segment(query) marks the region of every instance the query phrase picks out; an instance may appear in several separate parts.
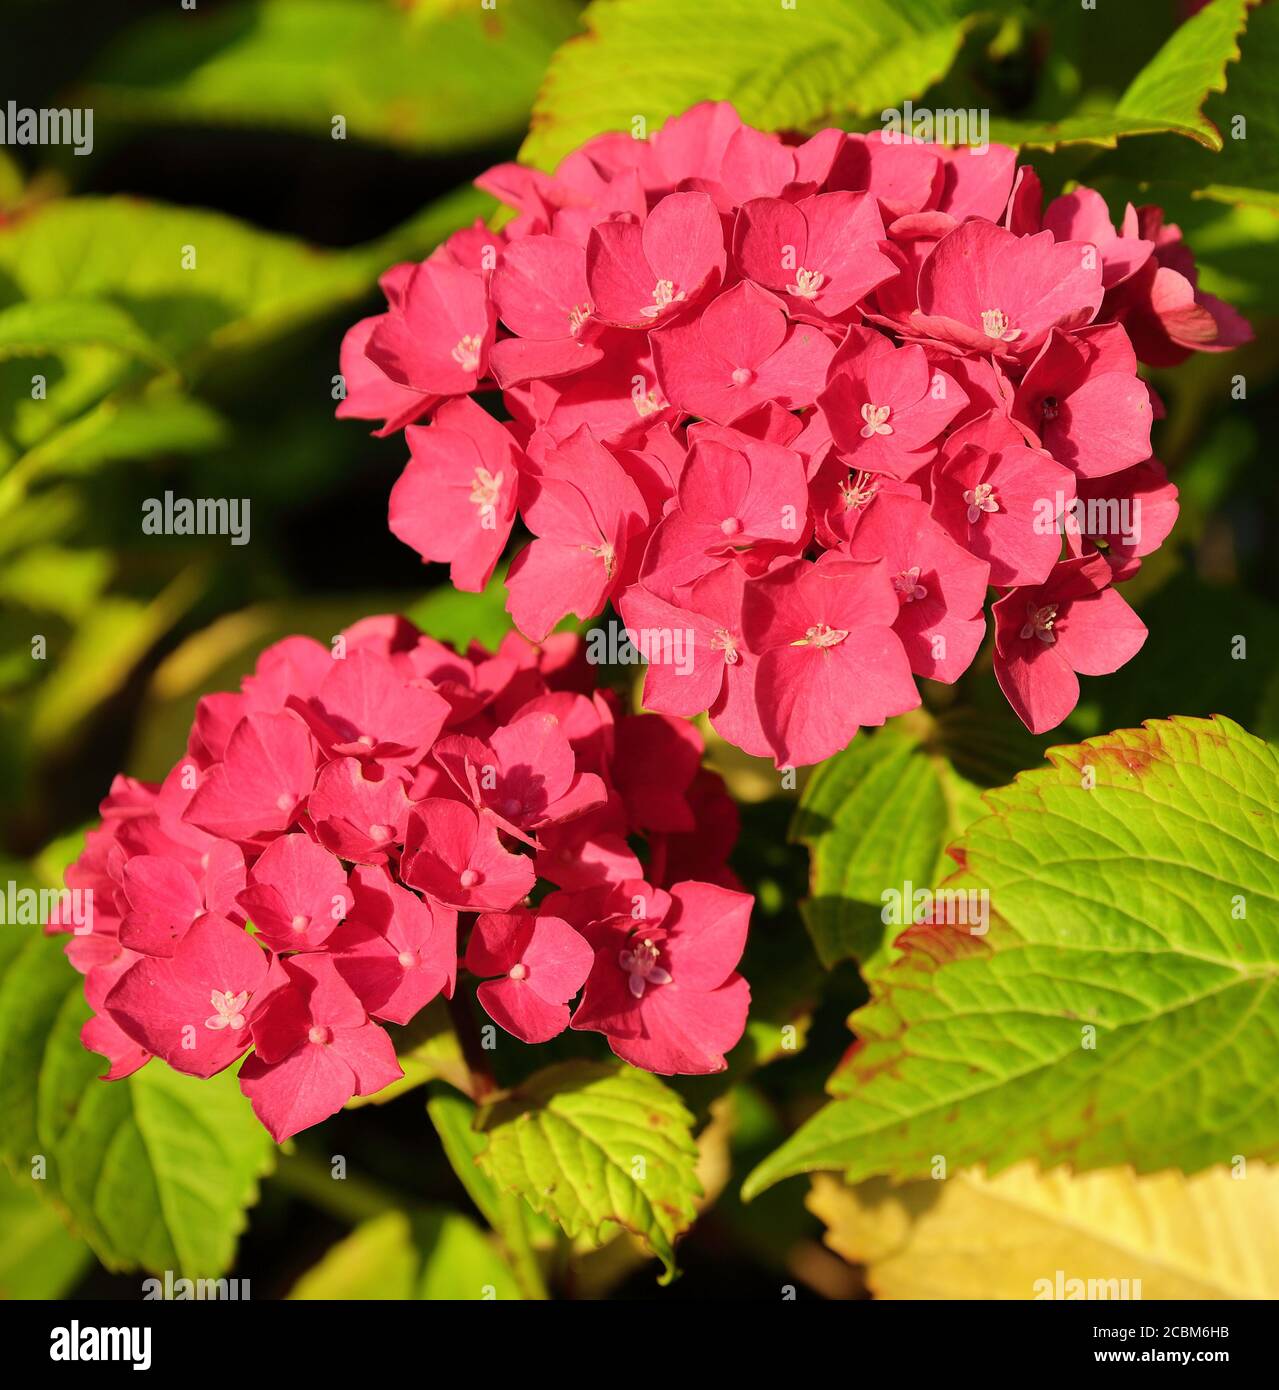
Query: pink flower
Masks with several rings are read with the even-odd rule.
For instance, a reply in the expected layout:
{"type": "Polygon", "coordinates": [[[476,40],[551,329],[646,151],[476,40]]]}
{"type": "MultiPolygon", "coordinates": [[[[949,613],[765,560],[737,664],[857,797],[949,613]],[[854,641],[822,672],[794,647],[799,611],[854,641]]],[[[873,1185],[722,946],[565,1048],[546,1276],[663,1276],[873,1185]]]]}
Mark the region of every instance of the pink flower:
{"type": "Polygon", "coordinates": [[[532,838],[541,828],[571,819],[606,800],[604,781],[591,772],[578,773],[574,751],[553,712],[532,712],[496,730],[488,743],[471,736],[447,736],[437,743],[433,756],[476,810],[489,812],[500,828],[532,845],[536,843],[532,838]]]}
{"type": "Polygon", "coordinates": [[[586,276],[595,316],[606,324],[648,329],[711,293],[722,279],[726,264],[722,225],[713,201],[703,192],[672,193],[657,203],[641,226],[631,221],[607,221],[594,227],[587,247],[586,276]]]}
{"type": "Polygon", "coordinates": [[[1055,242],[1050,232],[1023,238],[989,223],[975,220],[963,224],[940,240],[919,271],[919,312],[911,321],[912,331],[968,350],[1026,361],[1034,355],[1052,328],[1079,328],[1092,321],[1103,299],[1101,271],[1094,248],[1082,242],[1055,242]]]}
{"type": "Polygon", "coordinates": [[[316,747],[304,723],[291,713],[247,715],[236,725],[227,744],[224,759],[213,766],[200,781],[184,817],[189,823],[230,839],[244,842],[260,835],[283,832],[294,823],[300,804],[314,787],[317,758],[316,747]]]}
{"type": "Polygon", "coordinates": [[[601,359],[602,351],[593,345],[592,303],[586,277],[586,255],[582,247],[557,237],[539,236],[517,240],[507,250],[493,277],[492,290],[500,318],[515,336],[498,342],[492,353],[492,371],[503,389],[531,380],[565,375],[582,370],[601,359]]]}
{"type": "Polygon", "coordinates": [[[449,705],[432,687],[403,679],[389,660],[371,651],[358,649],[333,662],[318,691],[307,700],[291,697],[289,706],[303,717],[329,755],[373,758],[386,762],[410,762],[420,758],[441,730],[450,712],[449,705]]]}
{"type": "Polygon", "coordinates": [[[141,956],[131,964],[105,998],[105,1012],[127,1037],[180,1072],[209,1078],[239,1059],[251,1044],[249,1024],[262,1006],[269,968],[269,957],[242,929],[224,919],[208,916],[189,929],[168,958],[141,956]]]}
{"type": "Polygon", "coordinates": [[[952,684],[968,668],[987,630],[982,611],[990,567],[954,541],[930,516],[927,503],[904,496],[883,495],[868,507],[848,546],[849,555],[858,560],[881,560],[886,564],[900,606],[894,629],[902,642],[914,674],[952,684]]]}
{"type": "Polygon", "coordinates": [[[797,553],[808,537],[808,494],[802,459],[790,449],[726,432],[722,438],[702,434],[693,445],[679,479],[675,502],[651,538],[642,567],[644,580],[661,593],[695,581],[725,560],[762,549],[770,556],[783,552],[797,553]]]}
{"type": "Polygon", "coordinates": [[[411,803],[404,772],[367,760],[345,757],[332,760],[322,768],[306,807],[319,842],[329,852],[356,864],[384,864],[394,846],[403,843],[411,803]]]}
{"type": "Polygon", "coordinates": [[[604,1033],[612,1050],[625,1061],[660,1074],[704,1074],[725,1070],[725,1056],[742,1037],[750,998],[749,986],[735,970],[744,947],[751,904],[749,896],[709,884],[690,882],[676,883],[668,893],[634,881],[609,890],[578,894],[555,893],[546,903],[576,925],[594,949],[594,962],[570,1026],[604,1033]]]}
{"type": "Polygon", "coordinates": [[[832,360],[830,381],[818,400],[838,451],[850,467],[905,480],[933,460],[941,433],[969,401],[953,377],[931,365],[923,349],[915,344],[895,349],[884,335],[853,327],[832,360]]]}
{"type": "Polygon", "coordinates": [[[759,654],[754,692],[762,726],[779,766],[815,763],[847,746],[860,726],[876,725],[919,704],[907,654],[893,627],[899,616],[900,601],[887,565],[882,561],[844,560],[833,552],[816,564],[801,559],[771,572],[747,586],[743,604],[743,632],[747,645],[759,654]]]}
{"type": "Polygon", "coordinates": [[[477,593],[485,587],[502,553],[514,522],[524,457],[508,429],[469,399],[451,401],[439,410],[430,428],[411,427],[406,434],[412,458],[391,492],[389,515],[390,530],[427,560],[448,563],[453,586],[477,593]]]}
{"type": "Polygon", "coordinates": [[[812,404],[823,385],[834,348],[820,331],[803,324],[789,324],[783,303],[774,296],[745,281],[716,298],[699,316],[664,327],[652,335],[658,377],[665,397],[680,408],[720,424],[728,424],[749,409],[772,400],[789,409],[812,404]]]}
{"type": "Polygon", "coordinates": [[[341,976],[354,991],[371,1016],[404,1026],[439,993],[452,998],[456,979],[457,957],[457,914],[398,885],[384,868],[358,867],[352,873],[353,904],[344,922],[330,936],[326,946],[341,976]]]}
{"type": "Polygon", "coordinates": [[[1154,242],[1154,253],[1137,272],[1114,289],[1105,308],[1126,328],[1141,361],[1156,367],[1174,366],[1186,359],[1192,351],[1223,351],[1253,340],[1249,323],[1232,307],[1198,288],[1195,261],[1177,226],[1164,223],[1161,209],[1145,206],[1137,211],[1137,231],[1141,237],[1154,242]]]}
{"type": "MultiPolygon", "coordinates": [[[[512,631],[494,655],[475,644],[462,654],[390,615],[367,618],[334,637],[331,647],[291,637],[264,651],[238,691],[202,700],[183,756],[159,786],[117,777],[66,884],[95,894],[88,931],[69,909],[52,912],[47,931],[70,933],[66,953],[84,977],[90,1016],[80,1040],[108,1059],[107,1079],[125,1078],[155,1057],[181,1071],[208,1077],[254,1049],[239,1077],[263,1124],[280,1139],[325,1118],[356,1094],[370,1094],[401,1076],[391,1041],[369,1018],[405,1025],[441,993],[452,998],[457,976],[458,912],[487,914],[470,936],[472,969],[502,977],[479,986],[480,1002],[519,1036],[544,1039],[563,1029],[594,954],[559,914],[526,906],[548,888],[588,891],[641,877],[640,849],[656,874],[736,884],[727,866],[738,823],[717,779],[700,777],[702,742],[692,725],[657,714],[625,716],[613,691],[598,691],[583,639],[567,632],[536,646],[512,631]],[[715,835],[698,835],[700,807],[715,815],[715,835]]],[[[669,433],[654,439],[655,461],[674,480],[683,465],[684,444],[669,433]]],[[[721,602],[740,607],[740,581],[732,581],[721,602]]]]}
{"type": "Polygon", "coordinates": [[[375,326],[366,343],[366,356],[391,382],[405,388],[447,396],[464,394],[474,389],[485,372],[493,339],[495,317],[482,276],[441,261],[426,261],[412,270],[397,300],[375,326]]]}
{"type": "Polygon", "coordinates": [[[537,538],[517,556],[510,569],[508,609],[522,633],[535,640],[543,639],[571,611],[584,620],[598,614],[623,577],[631,541],[645,526],[646,512],[638,489],[610,453],[584,427],[549,453],[538,473],[529,478],[521,506],[525,522],[537,538]]]}
{"type": "Polygon", "coordinates": [[[1103,557],[1098,555],[1060,562],[1043,584],[1011,590],[993,606],[996,625],[995,671],[1000,687],[1020,719],[1035,734],[1058,726],[1074,708],[1080,696],[1077,674],[1098,675],[1111,673],[1131,659],[1145,642],[1147,628],[1112,586],[1110,569],[1103,557]]]}
{"type": "Polygon", "coordinates": [[[404,881],[444,907],[472,911],[507,910],[529,893],[534,883],[533,861],[527,857],[512,853],[502,846],[494,823],[459,801],[431,797],[415,806],[409,818],[401,870],[404,881]]]}
{"type": "Polygon", "coordinates": [[[734,232],[734,257],[744,277],[781,297],[791,316],[819,322],[843,316],[876,287],[896,273],[896,265],[877,249],[885,234],[876,199],[865,194],[838,192],[807,197],[794,204],[779,198],[754,199],[739,209],[734,232]]]}
{"type": "Polygon", "coordinates": [[[237,898],[242,910],[252,920],[263,943],[276,951],[308,951],[319,950],[350,909],[352,897],[343,868],[332,854],[301,833],[285,835],[271,842],[249,871],[249,885],[237,898]]]}
{"type": "Polygon", "coordinates": [[[490,1017],[508,1032],[527,1043],[546,1042],[569,1026],[568,1002],[580,991],[595,959],[591,947],[563,918],[526,912],[513,912],[478,916],[469,941],[464,963],[473,974],[489,978],[477,988],[477,998],[490,1017]]]}
{"type": "Polygon", "coordinates": [[[1013,416],[1027,426],[1058,461],[1072,468],[1079,477],[1093,478],[1123,470],[1150,457],[1150,428],[1153,414],[1149,390],[1136,374],[1136,357],[1125,331],[1116,325],[1102,325],[1069,335],[1053,331],[1017,388],[1013,416]]]}
{"type": "Polygon", "coordinates": [[[685,718],[709,710],[712,725],[725,739],[755,756],[768,756],[772,751],[761,727],[754,692],[757,657],[746,646],[742,631],[742,606],[747,577],[740,566],[730,560],[711,570],[681,594],[679,606],[667,601],[640,584],[627,589],[619,602],[630,640],[647,660],[643,700],[648,708],[685,718]]]}
{"type": "Polygon", "coordinates": [[[1130,577],[1140,568],[1140,558],[1154,552],[1167,537],[1175,523],[1179,509],[1177,488],[1167,480],[1166,470],[1157,459],[1152,458],[1129,469],[1100,478],[1078,480],[1076,501],[1067,515],[1065,529],[1068,549],[1076,556],[1097,553],[1097,542],[1105,543],[1104,555],[1111,567],[1114,583],[1130,577]]]}
{"type": "Polygon", "coordinates": [[[1026,447],[1023,436],[1005,417],[991,415],[953,434],[934,469],[932,515],[956,542],[990,566],[990,583],[1000,586],[1040,583],[1046,578],[1061,551],[1061,515],[1075,492],[1074,475],[1041,451],[1026,447]]]}
{"type": "Polygon", "coordinates": [[[260,1120],[278,1143],[337,1112],[354,1095],[371,1095],[403,1075],[388,1034],[370,1021],[358,997],[342,979],[332,958],[322,955],[291,957],[280,964],[284,983],[272,991],[251,1024],[255,1052],[242,1065],[238,1079],[260,1120]]]}

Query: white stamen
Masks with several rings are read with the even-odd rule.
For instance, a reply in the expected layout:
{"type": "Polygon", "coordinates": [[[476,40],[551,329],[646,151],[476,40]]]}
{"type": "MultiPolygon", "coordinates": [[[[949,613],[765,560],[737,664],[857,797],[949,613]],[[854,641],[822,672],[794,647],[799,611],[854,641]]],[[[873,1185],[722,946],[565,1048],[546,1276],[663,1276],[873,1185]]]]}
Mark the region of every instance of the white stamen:
{"type": "Polygon", "coordinates": [[[620,967],[629,974],[629,991],[637,998],[642,997],[647,986],[670,983],[672,978],[668,971],[658,966],[660,950],[650,939],[646,938],[643,942],[635,944],[634,949],[620,951],[619,958],[620,967]]]}
{"type": "Polygon", "coordinates": [[[451,355],[454,360],[464,372],[472,373],[478,370],[483,339],[483,335],[467,334],[462,337],[452,351],[451,355]]]}
{"type": "Polygon", "coordinates": [[[805,637],[793,645],[809,645],[821,648],[829,648],[839,644],[849,636],[848,630],[834,629],[824,623],[819,623],[807,629],[805,637]]]}
{"type": "Polygon", "coordinates": [[[786,292],[796,297],[811,300],[815,298],[825,282],[826,276],[820,272],[799,268],[796,272],[795,282],[786,286],[786,292]]]}
{"type": "Polygon", "coordinates": [[[727,664],[736,664],[740,659],[735,636],[726,629],[718,628],[711,639],[711,650],[722,651],[727,664]]]}
{"type": "Polygon", "coordinates": [[[861,406],[861,416],[864,422],[860,432],[862,438],[870,439],[878,435],[890,435],[894,432],[892,426],[886,423],[891,412],[891,407],[868,404],[861,406]]]}
{"type": "Polygon", "coordinates": [[[673,281],[668,280],[658,280],[652,293],[653,305],[644,307],[641,311],[642,315],[647,318],[655,318],[667,307],[672,303],[683,301],[687,297],[684,291],[675,292],[673,281]]]}
{"type": "Polygon", "coordinates": [[[928,594],[927,588],[919,583],[920,567],[916,566],[910,569],[902,571],[893,578],[894,587],[905,603],[922,600],[926,598],[928,594]]]}
{"type": "Polygon", "coordinates": [[[981,311],[981,317],[983,330],[986,336],[1000,341],[1011,342],[1021,336],[1021,329],[1011,328],[1009,319],[1001,309],[989,309],[981,311]]]}
{"type": "Polygon", "coordinates": [[[246,990],[234,995],[230,990],[223,991],[214,990],[211,995],[211,1003],[216,1011],[214,1015],[205,1020],[205,1027],[214,1031],[218,1031],[229,1028],[234,1032],[243,1028],[246,1022],[243,1011],[251,995],[246,990]]]}
{"type": "Polygon", "coordinates": [[[993,485],[989,483],[979,483],[972,489],[963,492],[963,501],[968,504],[967,519],[970,525],[976,523],[983,513],[993,513],[999,511],[999,506],[993,495],[993,485]]]}

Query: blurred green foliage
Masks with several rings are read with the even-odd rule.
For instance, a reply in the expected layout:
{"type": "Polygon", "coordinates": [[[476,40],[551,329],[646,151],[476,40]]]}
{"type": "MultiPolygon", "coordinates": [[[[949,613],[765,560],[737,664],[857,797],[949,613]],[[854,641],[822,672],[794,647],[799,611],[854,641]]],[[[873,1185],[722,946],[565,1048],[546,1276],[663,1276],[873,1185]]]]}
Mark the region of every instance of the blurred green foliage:
{"type": "MultiPolygon", "coordinates": [[[[1155,380],[1169,411],[1155,438],[1183,497],[1179,530],[1131,587],[1152,634],[1141,655],[1113,679],[1088,684],[1070,739],[1168,714],[1227,713],[1264,736],[1279,736],[1274,472],[1265,445],[1276,433],[1279,200],[1279,5],[1215,0],[1193,19],[1180,0],[1130,0],[1089,10],[1070,0],[803,0],[796,9],[741,0],[498,0],[242,0],[182,13],[165,0],[83,6],[69,0],[15,0],[7,7],[0,89],[26,105],[91,104],[96,116],[92,158],[55,148],[0,150],[0,865],[15,882],[54,884],[115,770],[159,778],[179,753],[199,694],[234,685],[263,646],[292,631],[325,639],[362,615],[400,609],[445,640],[497,642],[507,625],[499,582],[483,596],[457,595],[385,531],[386,496],[405,450],[331,418],[341,330],[377,304],[376,276],[394,261],[425,256],[447,233],[495,210],[468,180],[515,153],[546,166],[601,129],[649,130],[699,99],[726,98],[764,127],[872,126],[899,102],[992,110],[992,136],[1027,145],[1049,195],[1084,179],[1111,200],[1162,203],[1198,254],[1203,284],[1253,317],[1258,341],[1230,357],[1203,357],[1155,380]],[[164,492],[252,498],[252,543],[141,534],[140,505],[164,492]],[[1244,631],[1248,661],[1205,660],[1244,631]]],[[[46,1298],[70,1290],[137,1297],[138,1284],[103,1267],[251,1273],[256,1297],[439,1297],[652,1294],[656,1267],[614,1224],[605,1245],[566,1235],[483,1172],[461,1054],[445,1013],[431,1010],[398,1041],[412,1080],[387,1104],[356,1107],[290,1147],[251,1203],[269,1158],[229,1092],[150,1074],[107,1088],[75,1038],[85,1008],[55,943],[0,934],[0,1117],[12,1179],[0,1177],[0,1294],[46,1298]],[[52,1174],[33,1198],[29,1158],[48,1156],[52,1174]],[[353,1175],[333,1183],[329,1154],[348,1154],[353,1175]],[[181,1174],[212,1172],[184,1196],[181,1174]]],[[[985,671],[957,692],[930,691],[927,723],[886,733],[819,775],[788,845],[795,792],[779,791],[774,773],[714,743],[710,753],[743,804],[737,870],[759,901],[744,973],[756,984],[752,1026],[725,1076],[672,1082],[669,1108],[699,1150],[700,1218],[677,1252],[686,1274],[665,1296],[769,1292],[783,1279],[838,1297],[864,1293],[857,1276],[818,1248],[820,1229],[793,1182],[743,1206],[739,1181],[811,1112],[849,1038],[843,1019],[866,999],[866,980],[888,957],[871,890],[887,873],[930,872],[949,837],[972,817],[976,792],[1037,763],[1044,744],[1015,727],[985,671]],[[821,839],[805,931],[806,854],[821,839]]],[[[513,1084],[550,1060],[582,1066],[572,1038],[559,1053],[510,1048],[513,1084]]]]}

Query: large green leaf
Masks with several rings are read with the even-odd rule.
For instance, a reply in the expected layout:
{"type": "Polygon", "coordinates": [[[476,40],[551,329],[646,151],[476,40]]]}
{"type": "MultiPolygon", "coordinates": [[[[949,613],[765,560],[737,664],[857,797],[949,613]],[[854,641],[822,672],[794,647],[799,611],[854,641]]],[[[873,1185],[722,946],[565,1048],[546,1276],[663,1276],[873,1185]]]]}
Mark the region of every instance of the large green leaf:
{"type": "Polygon", "coordinates": [[[907,96],[918,97],[949,70],[969,28],[986,13],[1007,7],[999,0],[986,5],[971,0],[830,0],[793,6],[747,0],[595,0],[586,11],[587,34],[568,42],[556,53],[534,110],[532,128],[521,157],[546,168],[588,138],[606,130],[632,131],[635,118],[642,117],[651,133],[666,119],[703,100],[732,100],[744,120],[764,129],[808,128],[842,116],[876,114],[907,96]]]}
{"type": "Polygon", "coordinates": [[[14,304],[0,311],[0,360],[14,356],[32,356],[86,343],[112,347],[161,367],[169,366],[169,358],[140,329],[126,312],[108,301],[86,298],[64,298],[14,304]]]}
{"type": "Polygon", "coordinates": [[[56,1212],[38,1197],[35,1180],[28,1176],[12,1177],[0,1167],[0,1287],[0,1299],[43,1300],[61,1298],[78,1282],[92,1258],[87,1246],[70,1234],[56,1212]]]}
{"type": "Polygon", "coordinates": [[[691,1132],[692,1117],[674,1092],[654,1076],[623,1064],[571,1062],[544,1068],[508,1097],[482,1112],[479,1123],[490,1139],[478,1160],[500,1187],[523,1196],[534,1209],[553,1218],[571,1238],[585,1233],[600,1242],[618,1225],[642,1239],[666,1267],[665,1280],[675,1277],[674,1241],[692,1223],[701,1189],[694,1172],[698,1150],[691,1132]]]}
{"type": "Polygon", "coordinates": [[[999,117],[991,122],[991,138],[1004,143],[1052,149],[1062,145],[1085,143],[1113,147],[1119,137],[1169,132],[1188,137],[1209,150],[1220,151],[1224,141],[1219,127],[1203,111],[1208,96],[1226,91],[1228,65],[1240,58],[1238,39],[1243,29],[1250,0],[1212,0],[1208,6],[1176,28],[1152,59],[1140,70],[1113,106],[1101,103],[1057,121],[1029,121],[999,117]]]}
{"type": "Polygon", "coordinates": [[[523,1296],[490,1238],[468,1217],[443,1207],[410,1212],[391,1211],[362,1223],[298,1281],[289,1297],[299,1300],[518,1300],[523,1296]]]}
{"type": "Polygon", "coordinates": [[[345,117],[347,137],[430,153],[496,142],[523,131],[539,80],[556,45],[573,32],[577,9],[567,0],[501,0],[500,7],[443,0],[393,3],[389,0],[240,0],[218,6],[197,22],[178,10],[140,22],[105,54],[91,77],[86,99],[104,121],[126,119],[283,127],[331,139],[333,117],[345,117]]]}
{"type": "Polygon", "coordinates": [[[749,1176],[747,1195],[793,1173],[842,1168],[849,1179],[926,1176],[939,1154],[952,1169],[980,1160],[996,1171],[1023,1157],[1087,1168],[1130,1162],[1141,1173],[1174,1166],[1190,1173],[1240,1154],[1265,1159],[1279,1153],[1279,994],[1275,987],[1279,953],[1279,753],[1227,719],[1158,721],[1050,752],[1050,764],[985,797],[991,813],[971,825],[956,849],[964,869],[945,886],[988,892],[993,922],[985,938],[953,928],[915,929],[905,956],[878,981],[874,999],[851,1020],[860,1041],[831,1079],[832,1100],[749,1176]]]}
{"type": "Polygon", "coordinates": [[[258,1180],[270,1162],[272,1146],[229,1070],[207,1082],[183,1076],[153,1062],[125,1081],[106,1084],[98,1078],[106,1063],[82,1047],[78,1032],[88,1016],[80,979],[61,954],[62,940],[9,928],[0,987],[0,1113],[5,1117],[0,1152],[18,1177],[31,1174],[33,1160],[42,1156],[48,1172],[35,1188],[61,1212],[109,1267],[175,1271],[189,1277],[217,1277],[231,1265],[247,1207],[256,1199],[258,1180]]]}
{"type": "MultiPolygon", "coordinates": [[[[1194,196],[1229,204],[1255,205],[1279,212],[1279,93],[1274,76],[1279,67],[1279,8],[1270,3],[1253,6],[1247,10],[1246,27],[1239,41],[1240,61],[1228,71],[1228,87],[1222,95],[1212,95],[1204,109],[1204,118],[1220,129],[1225,138],[1219,154],[1162,140],[1124,148],[1106,159],[1105,170],[1125,172],[1134,178],[1164,183],[1192,192],[1194,196]]],[[[1215,0],[1213,10],[1227,2],[1215,0]]]]}
{"type": "Polygon", "coordinates": [[[828,967],[848,958],[856,959],[869,977],[897,955],[892,943],[897,928],[884,925],[885,890],[901,891],[907,882],[924,888],[938,884],[953,866],[943,849],[980,809],[977,787],[959,775],[944,756],[926,746],[924,726],[898,720],[877,734],[859,736],[842,753],[820,765],[807,784],[792,826],[792,837],[806,845],[811,853],[810,896],[801,909],[821,961],[828,967]]]}

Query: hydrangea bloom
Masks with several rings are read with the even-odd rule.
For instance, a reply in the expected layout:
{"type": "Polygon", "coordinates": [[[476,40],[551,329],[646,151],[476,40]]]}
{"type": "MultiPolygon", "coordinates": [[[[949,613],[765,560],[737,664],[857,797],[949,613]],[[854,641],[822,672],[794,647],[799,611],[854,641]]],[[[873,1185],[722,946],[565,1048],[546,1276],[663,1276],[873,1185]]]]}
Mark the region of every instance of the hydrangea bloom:
{"type": "Polygon", "coordinates": [[[477,225],[453,236],[422,265],[387,272],[387,312],[352,328],[341,350],[347,395],[338,413],[407,429],[411,460],[391,499],[391,528],[426,560],[449,562],[457,585],[477,589],[488,580],[518,517],[532,537],[510,565],[508,607],[522,633],[539,642],[570,612],[587,620],[614,603],[650,664],[644,696],[651,709],[686,716],[705,710],[724,738],[781,764],[817,761],[842,748],[855,733],[919,702],[912,678],[957,681],[986,637],[989,589],[1002,616],[995,667],[1017,713],[1036,730],[1060,722],[1078,698],[1074,672],[1112,670],[1141,644],[1126,639],[1089,654],[1083,612],[1118,613],[1108,587],[1129,578],[1172,528],[1178,496],[1151,455],[1150,429],[1160,404],[1138,374],[1138,362],[1159,366],[1247,341],[1251,330],[1233,310],[1199,289],[1191,251],[1157,208],[1126,209],[1117,229],[1100,194],[1082,187],[1045,205],[1038,177],[1008,149],[963,150],[826,129],[802,143],[752,130],[723,102],[695,107],[644,140],[604,134],[565,159],[553,175],[505,164],[478,181],[516,211],[498,233],[477,225]],[[1013,652],[1029,603],[1048,608],[1056,597],[1075,606],[1054,660],[1013,652]]]}
{"type": "Polygon", "coordinates": [[[239,1082],[265,1127],[280,1141],[402,1075],[386,1024],[404,1025],[437,996],[453,997],[460,964],[479,980],[478,1002],[496,1023],[524,1042],[544,1042],[569,1027],[598,1028],[600,999],[647,979],[648,1001],[603,1030],[617,1053],[640,1066],[669,1073],[718,1071],[744,1029],[749,990],[737,972],[751,906],[726,865],[737,831],[718,777],[701,769],[702,740],[690,724],[660,714],[626,715],[610,692],[595,691],[576,636],[536,647],[512,633],[497,652],[454,652],[398,618],[362,621],[325,646],[290,637],[265,651],[239,691],[200,700],[185,755],[159,786],[118,777],[66,882],[95,894],[91,929],[66,947],[94,1012],[81,1040],[109,1059],[108,1080],[127,1076],[156,1057],[183,1073],[206,1078],[240,1061],[239,1082]],[[642,874],[638,836],[647,840],[644,936],[613,920],[642,874]],[[715,808],[719,834],[695,836],[699,808],[715,808]],[[554,890],[537,909],[530,905],[539,883],[554,890]]]}

